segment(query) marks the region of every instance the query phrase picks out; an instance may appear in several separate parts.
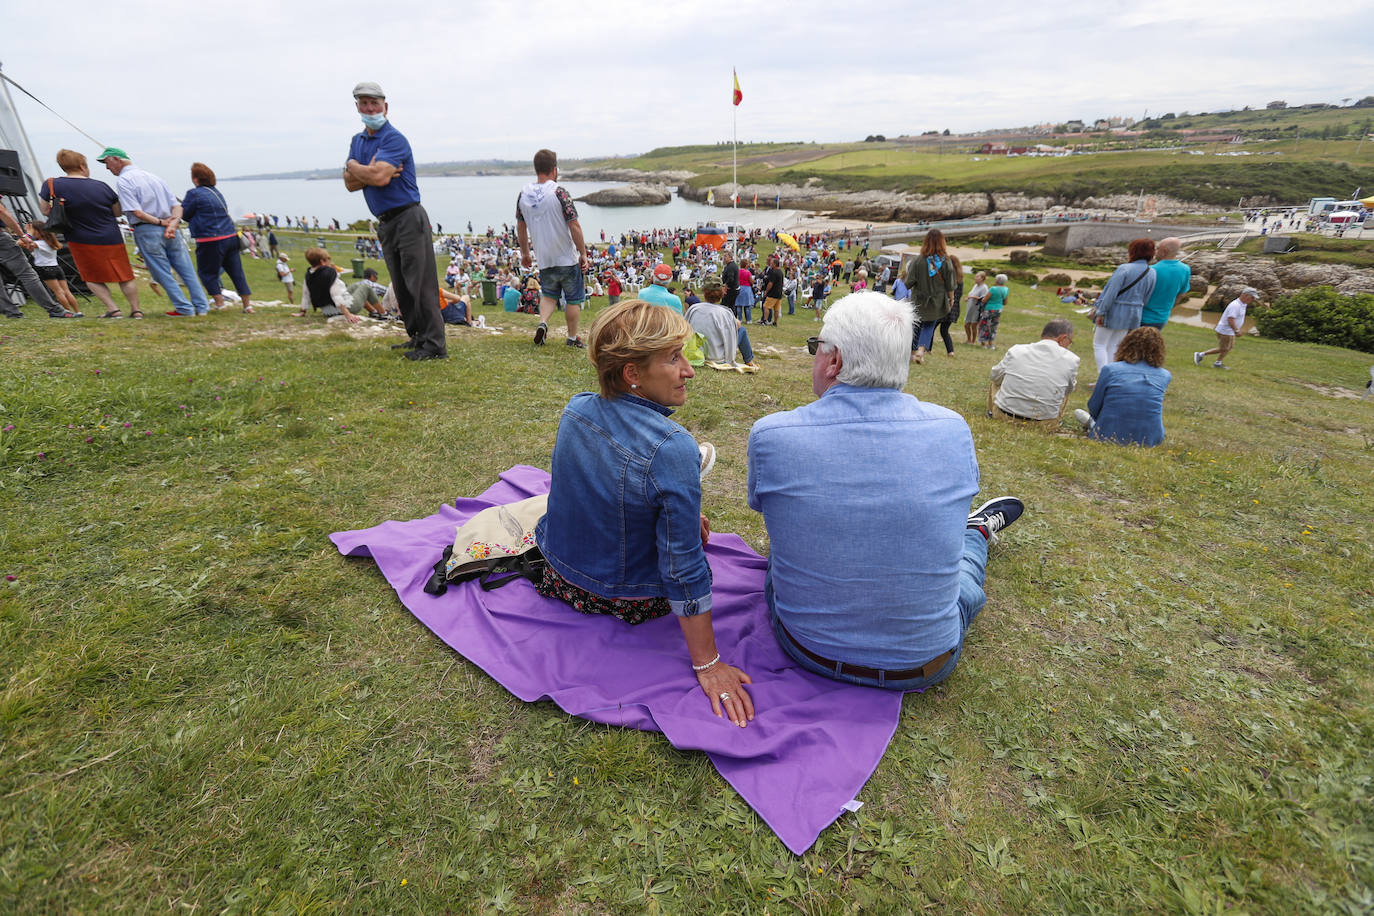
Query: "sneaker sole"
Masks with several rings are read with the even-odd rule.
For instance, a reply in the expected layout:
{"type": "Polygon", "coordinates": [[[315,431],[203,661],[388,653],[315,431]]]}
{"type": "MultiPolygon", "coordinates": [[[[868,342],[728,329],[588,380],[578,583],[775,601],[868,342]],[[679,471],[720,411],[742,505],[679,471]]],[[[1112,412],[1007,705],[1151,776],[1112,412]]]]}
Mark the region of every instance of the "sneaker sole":
{"type": "Polygon", "coordinates": [[[534,337],[534,345],[544,345],[547,335],[547,326],[540,326],[536,331],[534,337]]]}

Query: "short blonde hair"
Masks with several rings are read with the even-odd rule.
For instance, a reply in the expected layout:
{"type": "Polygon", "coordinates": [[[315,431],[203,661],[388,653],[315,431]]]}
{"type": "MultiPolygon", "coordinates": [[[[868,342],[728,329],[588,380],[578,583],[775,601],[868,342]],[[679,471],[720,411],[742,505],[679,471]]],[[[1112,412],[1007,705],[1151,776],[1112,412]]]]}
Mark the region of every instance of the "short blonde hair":
{"type": "Polygon", "coordinates": [[[589,331],[588,355],[597,372],[601,396],[609,400],[626,392],[623,376],[625,366],[633,364],[643,367],[656,355],[670,352],[681,346],[693,332],[691,325],[676,310],[637,299],[630,299],[605,309],[598,314],[589,331]]]}
{"type": "Polygon", "coordinates": [[[318,267],[331,257],[325,249],[317,247],[309,247],[304,252],[304,256],[307,262],[313,267],[318,267]]]}

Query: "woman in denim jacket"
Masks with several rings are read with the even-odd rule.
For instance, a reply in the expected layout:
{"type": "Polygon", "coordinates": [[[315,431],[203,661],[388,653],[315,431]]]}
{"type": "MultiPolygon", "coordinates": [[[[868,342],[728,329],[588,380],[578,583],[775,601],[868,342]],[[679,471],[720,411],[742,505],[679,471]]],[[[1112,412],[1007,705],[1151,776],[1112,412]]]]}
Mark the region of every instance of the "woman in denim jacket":
{"type": "Polygon", "coordinates": [[[715,712],[743,728],[753,717],[752,701],[741,685],[752,683],[749,675],[722,660],[712,629],[712,579],[704,548],[710,528],[700,510],[703,452],[714,457],[714,449],[698,446],[690,434],[669,416],[686,401],[686,382],[696,374],[681,351],[693,328],[676,311],[633,298],[601,311],[591,329],[588,354],[597,371],[601,393],[575,394],[563,413],[554,447],[548,509],[536,528],[537,543],[548,565],[537,588],[544,596],[560,598],[582,613],[606,613],[634,625],[672,612],[683,630],[692,667],[715,712]]]}
{"type": "Polygon", "coordinates": [[[1136,444],[1148,447],[1158,446],[1165,438],[1162,414],[1164,397],[1172,375],[1164,368],[1165,346],[1159,331],[1151,327],[1140,327],[1126,334],[1115,354],[1115,361],[1102,368],[1085,412],[1077,409],[1074,414],[1087,428],[1091,438],[1122,444],[1136,444]]]}
{"type": "Polygon", "coordinates": [[[1140,326],[1143,309],[1154,288],[1156,280],[1155,272],[1149,263],[1155,252],[1155,243],[1146,237],[1131,241],[1128,251],[1128,263],[1118,266],[1095,303],[1093,349],[1098,371],[1113,361],[1113,355],[1128,332],[1140,326]]]}

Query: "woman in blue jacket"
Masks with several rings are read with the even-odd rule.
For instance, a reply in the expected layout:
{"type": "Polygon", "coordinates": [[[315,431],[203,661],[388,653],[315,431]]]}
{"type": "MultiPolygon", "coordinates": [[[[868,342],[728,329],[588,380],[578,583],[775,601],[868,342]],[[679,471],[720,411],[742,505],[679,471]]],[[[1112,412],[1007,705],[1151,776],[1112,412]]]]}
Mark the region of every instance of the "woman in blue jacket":
{"type": "Polygon", "coordinates": [[[686,382],[696,374],[683,355],[683,345],[694,331],[676,311],[633,298],[601,311],[591,327],[588,354],[597,371],[600,393],[575,394],[562,415],[554,447],[548,508],[536,529],[536,541],[548,564],[536,589],[544,596],[560,598],[582,613],[605,613],[634,625],[673,613],[682,627],[692,668],[715,713],[742,727],[753,718],[752,701],[741,685],[752,683],[749,675],[724,661],[716,646],[712,624],[712,576],[704,551],[710,527],[700,511],[703,452],[689,433],[669,416],[686,401],[686,382]]]}
{"type": "Polygon", "coordinates": [[[1171,379],[1171,373],[1163,367],[1166,347],[1159,331],[1151,327],[1140,327],[1126,334],[1115,354],[1115,360],[1101,369],[1086,411],[1077,409],[1074,414],[1087,428],[1091,438],[1123,444],[1136,444],[1149,447],[1157,446],[1166,438],[1162,417],[1164,396],[1171,379]]]}
{"type": "Polygon", "coordinates": [[[1131,241],[1128,251],[1128,262],[1118,266],[1094,304],[1094,324],[1093,352],[1099,372],[1112,361],[1112,356],[1128,332],[1140,326],[1143,309],[1155,286],[1156,276],[1150,261],[1155,255],[1155,243],[1146,237],[1131,241]]]}
{"type": "Polygon", "coordinates": [[[223,195],[217,190],[215,173],[205,164],[197,162],[191,166],[192,187],[183,197],[183,217],[196,246],[197,273],[205,290],[214,300],[216,311],[225,308],[219,276],[222,271],[227,273],[241,299],[243,312],[251,314],[250,290],[242,268],[239,237],[223,195]]]}

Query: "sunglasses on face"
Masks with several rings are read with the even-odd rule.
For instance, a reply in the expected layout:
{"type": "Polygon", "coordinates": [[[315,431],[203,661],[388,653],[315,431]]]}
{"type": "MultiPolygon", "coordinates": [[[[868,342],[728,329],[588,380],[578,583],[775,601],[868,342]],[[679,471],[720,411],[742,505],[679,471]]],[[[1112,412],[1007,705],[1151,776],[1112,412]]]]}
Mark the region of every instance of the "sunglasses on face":
{"type": "Polygon", "coordinates": [[[809,337],[806,342],[807,349],[809,354],[814,356],[817,353],[819,344],[823,341],[818,337],[809,337]]]}

